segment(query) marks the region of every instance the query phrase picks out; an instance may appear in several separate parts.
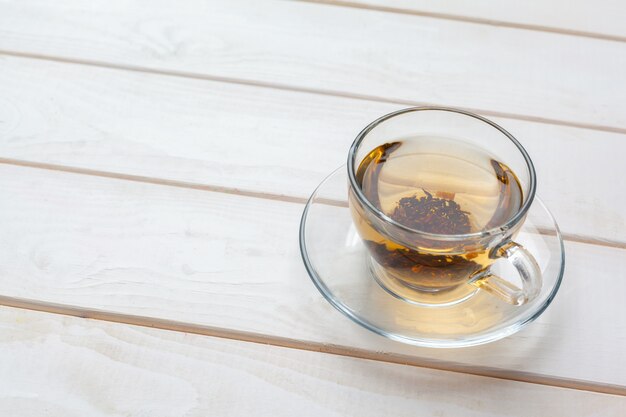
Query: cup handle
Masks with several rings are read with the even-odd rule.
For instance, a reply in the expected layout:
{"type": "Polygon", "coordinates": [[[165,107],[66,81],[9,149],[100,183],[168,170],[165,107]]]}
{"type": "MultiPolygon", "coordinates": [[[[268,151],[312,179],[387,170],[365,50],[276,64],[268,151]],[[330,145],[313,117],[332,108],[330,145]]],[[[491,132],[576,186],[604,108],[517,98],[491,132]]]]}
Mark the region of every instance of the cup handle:
{"type": "Polygon", "coordinates": [[[532,300],[539,294],[542,284],[542,275],[538,264],[534,257],[522,246],[514,242],[510,241],[494,249],[491,256],[495,258],[505,258],[510,261],[517,270],[520,276],[523,286],[522,290],[508,281],[490,273],[488,269],[482,273],[476,276],[472,284],[512,305],[522,305],[532,300]]]}

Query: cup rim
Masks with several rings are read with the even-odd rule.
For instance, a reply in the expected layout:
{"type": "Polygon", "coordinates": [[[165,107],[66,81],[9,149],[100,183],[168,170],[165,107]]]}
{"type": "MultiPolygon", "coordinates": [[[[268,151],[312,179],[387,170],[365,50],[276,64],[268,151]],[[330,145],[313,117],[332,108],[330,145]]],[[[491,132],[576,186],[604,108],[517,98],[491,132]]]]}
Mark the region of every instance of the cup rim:
{"type": "Polygon", "coordinates": [[[439,106],[421,106],[407,108],[386,114],[372,122],[359,133],[353,142],[349,150],[347,164],[348,176],[351,187],[360,203],[381,220],[405,231],[423,236],[430,239],[437,240],[453,241],[487,237],[503,233],[510,229],[524,218],[532,203],[536,192],[536,174],[534,166],[527,152],[518,140],[506,130],[494,122],[476,114],[465,110],[439,106]],[[365,196],[357,182],[355,172],[356,155],[361,143],[370,131],[387,120],[399,115],[419,111],[443,111],[455,113],[471,117],[483,122],[498,130],[516,146],[524,158],[528,168],[530,185],[528,195],[519,211],[504,224],[484,231],[453,235],[432,233],[414,229],[397,222],[375,207],[365,196]]]}

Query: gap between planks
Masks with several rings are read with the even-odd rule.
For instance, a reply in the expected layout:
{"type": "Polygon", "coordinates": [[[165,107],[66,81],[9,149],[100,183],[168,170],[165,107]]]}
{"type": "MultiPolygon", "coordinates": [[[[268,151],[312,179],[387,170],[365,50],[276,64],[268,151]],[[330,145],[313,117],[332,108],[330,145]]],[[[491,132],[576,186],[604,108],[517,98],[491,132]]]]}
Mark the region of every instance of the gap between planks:
{"type": "MultiPolygon", "coordinates": [[[[69,166],[64,165],[0,157],[0,164],[18,166],[31,168],[107,178],[143,183],[221,193],[241,196],[300,204],[307,204],[308,198],[278,194],[214,185],[136,175],[69,166]]],[[[620,249],[626,249],[626,242],[616,241],[565,233],[561,233],[563,239],[574,242],[620,249]]],[[[319,203],[340,207],[347,207],[347,201],[328,199],[317,199],[319,203]]],[[[540,234],[549,235],[554,233],[548,230],[539,230],[540,234]]]]}
{"type": "Polygon", "coordinates": [[[364,4],[352,1],[332,0],[296,0],[304,3],[321,4],[342,7],[383,12],[418,16],[437,19],[479,24],[492,26],[535,31],[590,38],[611,41],[622,42],[626,42],[626,37],[592,32],[538,25],[510,22],[498,20],[467,16],[436,12],[431,12],[415,10],[389,6],[364,4]]]}
{"type": "Polygon", "coordinates": [[[212,81],[239,85],[259,87],[299,93],[305,93],[325,96],[346,98],[365,101],[401,105],[410,107],[417,106],[430,106],[453,107],[488,116],[546,124],[578,128],[620,134],[626,134],[626,128],[622,127],[573,122],[562,120],[482,109],[452,106],[444,103],[431,103],[409,100],[390,98],[332,90],[327,90],[275,83],[205,74],[176,70],[167,70],[138,65],[124,64],[119,64],[95,60],[69,58],[37,53],[30,53],[0,49],[0,55],[39,60],[49,61],[67,64],[104,68],[115,70],[127,71],[174,77],[212,81]]]}
{"type": "Polygon", "coordinates": [[[0,295],[0,305],[9,307],[111,322],[172,331],[202,335],[226,339],[329,354],[437,370],[495,378],[555,387],[622,396],[626,396],[626,387],[612,384],[604,384],[578,380],[545,376],[522,372],[508,371],[485,367],[475,367],[454,363],[429,360],[398,354],[391,354],[316,342],[307,342],[288,338],[220,328],[165,319],[102,311],[97,309],[85,309],[53,303],[0,295]]]}

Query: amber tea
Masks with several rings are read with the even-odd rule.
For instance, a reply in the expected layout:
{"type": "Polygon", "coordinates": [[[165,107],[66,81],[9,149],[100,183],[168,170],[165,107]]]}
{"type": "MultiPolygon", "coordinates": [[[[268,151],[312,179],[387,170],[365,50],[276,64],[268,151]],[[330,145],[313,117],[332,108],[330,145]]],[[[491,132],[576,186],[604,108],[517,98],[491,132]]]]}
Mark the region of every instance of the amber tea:
{"type": "MultiPolygon", "coordinates": [[[[516,175],[504,164],[482,149],[464,142],[445,138],[422,136],[386,143],[371,150],[358,166],[356,178],[363,194],[376,208],[398,223],[413,230],[440,235],[461,235],[487,230],[504,224],[518,213],[523,201],[522,189],[516,175]]],[[[376,262],[404,284],[419,290],[436,291],[455,287],[494,262],[485,249],[469,250],[450,253],[417,240],[409,247],[398,243],[383,235],[370,224],[357,205],[351,204],[356,227],[376,262]]]]}

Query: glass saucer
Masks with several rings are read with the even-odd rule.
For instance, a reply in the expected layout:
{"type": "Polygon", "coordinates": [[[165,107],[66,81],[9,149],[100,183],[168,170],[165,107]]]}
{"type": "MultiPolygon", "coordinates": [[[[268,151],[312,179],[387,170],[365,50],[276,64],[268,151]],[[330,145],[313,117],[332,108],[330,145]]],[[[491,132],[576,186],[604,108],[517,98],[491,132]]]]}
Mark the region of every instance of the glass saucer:
{"type": "MultiPolygon", "coordinates": [[[[425,347],[463,347],[491,342],[513,334],[541,315],[551,302],[559,289],[564,269],[564,249],[558,226],[540,199],[535,199],[516,241],[528,249],[535,256],[543,275],[543,285],[540,293],[533,301],[521,306],[510,305],[468,283],[467,296],[457,302],[451,303],[433,301],[432,305],[411,302],[395,296],[379,285],[370,270],[369,256],[353,224],[347,203],[348,180],[345,166],[333,172],[318,186],[305,207],[300,227],[300,247],[305,266],[316,287],[331,304],[353,321],[378,334],[397,341],[425,347]]],[[[514,283],[520,282],[515,270],[506,260],[499,260],[491,267],[494,273],[514,283]]]]}

